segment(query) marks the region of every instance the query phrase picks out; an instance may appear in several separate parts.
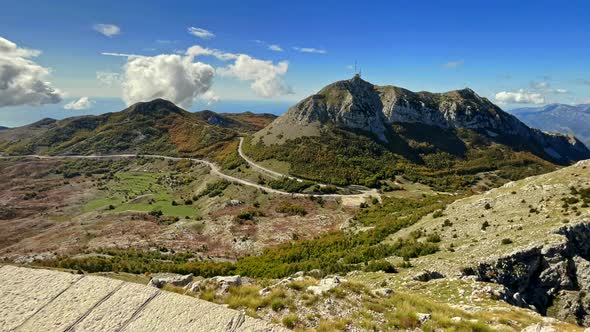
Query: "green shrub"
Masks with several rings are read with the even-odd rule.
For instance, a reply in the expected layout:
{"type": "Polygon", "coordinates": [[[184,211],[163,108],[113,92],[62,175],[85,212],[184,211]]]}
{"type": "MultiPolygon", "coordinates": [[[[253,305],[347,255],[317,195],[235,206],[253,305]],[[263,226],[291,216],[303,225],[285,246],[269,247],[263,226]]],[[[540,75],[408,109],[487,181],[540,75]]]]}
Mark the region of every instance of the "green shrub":
{"type": "Polygon", "coordinates": [[[282,202],[279,207],[276,208],[276,212],[291,215],[298,215],[303,216],[307,214],[307,212],[304,207],[303,207],[299,205],[287,202],[282,202]]]}

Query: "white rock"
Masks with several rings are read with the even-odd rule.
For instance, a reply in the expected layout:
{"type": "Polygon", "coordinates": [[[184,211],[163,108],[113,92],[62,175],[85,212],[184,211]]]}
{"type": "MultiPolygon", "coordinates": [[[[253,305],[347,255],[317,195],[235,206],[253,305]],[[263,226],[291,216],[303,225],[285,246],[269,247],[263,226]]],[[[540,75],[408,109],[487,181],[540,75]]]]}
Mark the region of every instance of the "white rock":
{"type": "Polygon", "coordinates": [[[431,319],[431,314],[425,313],[416,313],[416,316],[418,320],[421,324],[423,324],[431,319]]]}
{"type": "Polygon", "coordinates": [[[386,297],[391,295],[395,292],[392,289],[388,288],[377,288],[379,289],[374,289],[372,292],[374,295],[386,297]]]}
{"type": "Polygon", "coordinates": [[[217,283],[220,290],[223,292],[227,291],[231,286],[237,287],[241,285],[242,285],[242,279],[240,275],[237,275],[233,276],[218,276],[211,278],[212,281],[217,283]]]}
{"type": "Polygon", "coordinates": [[[271,292],[272,288],[268,287],[266,287],[264,288],[259,291],[259,295],[261,296],[265,296],[269,294],[271,292]]]}
{"type": "Polygon", "coordinates": [[[193,279],[193,274],[187,275],[175,275],[157,276],[151,279],[148,285],[159,288],[161,288],[168,284],[174,286],[180,287],[184,287],[188,285],[193,279]]]}
{"type": "Polygon", "coordinates": [[[523,329],[522,332],[557,332],[558,330],[551,326],[547,326],[540,324],[533,324],[535,325],[531,325],[523,329]]]}
{"type": "Polygon", "coordinates": [[[340,285],[344,280],[336,276],[332,277],[327,277],[323,279],[320,280],[319,285],[315,286],[310,286],[306,289],[316,295],[320,295],[340,285]]]}

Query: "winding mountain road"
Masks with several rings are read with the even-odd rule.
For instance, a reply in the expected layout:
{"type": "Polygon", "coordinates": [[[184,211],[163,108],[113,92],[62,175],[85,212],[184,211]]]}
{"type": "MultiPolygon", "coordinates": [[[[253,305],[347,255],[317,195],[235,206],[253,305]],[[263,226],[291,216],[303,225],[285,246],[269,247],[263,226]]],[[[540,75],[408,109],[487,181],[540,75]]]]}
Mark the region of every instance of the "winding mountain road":
{"type": "MultiPolygon", "coordinates": [[[[268,187],[242,179],[223,173],[219,167],[215,164],[206,160],[194,158],[182,157],[174,157],[158,155],[116,154],[111,155],[66,155],[56,156],[34,155],[10,156],[0,156],[0,159],[25,158],[32,158],[44,160],[75,159],[92,159],[127,158],[148,158],[170,160],[176,161],[187,160],[205,165],[210,168],[210,173],[231,182],[259,189],[269,193],[292,196],[293,197],[301,197],[320,196],[326,198],[344,198],[363,201],[371,195],[378,195],[377,191],[368,191],[357,194],[313,194],[293,193],[275,189],[268,187]]],[[[240,139],[240,145],[239,154],[251,165],[256,165],[250,160],[244,157],[241,149],[242,139],[240,139]]],[[[276,172],[269,170],[257,165],[259,169],[270,171],[275,173],[279,176],[287,176],[276,172]]],[[[289,178],[297,179],[290,176],[289,178]]]]}
{"type": "Polygon", "coordinates": [[[284,177],[301,182],[305,180],[295,177],[274,171],[264,167],[256,163],[243,153],[243,146],[244,138],[239,136],[239,141],[238,152],[241,157],[253,168],[267,174],[274,178],[279,178],[284,177]]]}

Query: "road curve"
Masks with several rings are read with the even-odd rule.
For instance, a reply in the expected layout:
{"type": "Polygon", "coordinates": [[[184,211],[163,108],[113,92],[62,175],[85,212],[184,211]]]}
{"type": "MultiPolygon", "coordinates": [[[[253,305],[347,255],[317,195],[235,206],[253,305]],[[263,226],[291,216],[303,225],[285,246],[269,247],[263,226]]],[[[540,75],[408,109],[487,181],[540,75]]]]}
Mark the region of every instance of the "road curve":
{"type": "Polygon", "coordinates": [[[0,159],[25,158],[48,159],[48,160],[63,159],[97,159],[120,158],[151,158],[177,161],[184,160],[188,160],[208,166],[211,173],[221,178],[231,182],[259,189],[269,193],[292,196],[293,197],[301,197],[320,196],[326,198],[366,198],[373,194],[378,194],[375,192],[365,192],[358,194],[314,194],[292,193],[271,188],[223,173],[217,165],[206,160],[194,158],[182,157],[174,157],[158,155],[117,154],[112,155],[69,155],[55,156],[33,155],[9,156],[0,156],[0,159]]]}
{"type": "Polygon", "coordinates": [[[240,157],[242,158],[253,168],[269,175],[274,178],[279,178],[284,177],[301,182],[305,181],[304,180],[296,177],[281,173],[271,170],[260,165],[254,162],[254,161],[244,154],[243,150],[243,146],[244,138],[239,136],[239,141],[238,152],[240,157]]]}

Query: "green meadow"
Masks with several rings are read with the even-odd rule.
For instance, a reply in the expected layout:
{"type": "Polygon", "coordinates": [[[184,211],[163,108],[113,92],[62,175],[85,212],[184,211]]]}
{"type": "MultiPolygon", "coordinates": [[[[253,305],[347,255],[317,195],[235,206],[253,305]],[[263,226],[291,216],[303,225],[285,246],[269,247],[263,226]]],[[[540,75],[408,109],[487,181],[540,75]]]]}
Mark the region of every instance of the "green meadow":
{"type": "Polygon", "coordinates": [[[161,210],[164,215],[181,217],[188,216],[195,216],[198,210],[191,205],[185,205],[179,194],[174,192],[171,188],[160,181],[165,174],[150,172],[120,172],[114,175],[113,179],[105,183],[103,187],[106,195],[90,201],[84,206],[83,211],[88,212],[98,210],[104,210],[113,212],[136,211],[148,212],[154,210],[161,210]],[[179,205],[173,205],[172,201],[176,201],[179,205]]]}

